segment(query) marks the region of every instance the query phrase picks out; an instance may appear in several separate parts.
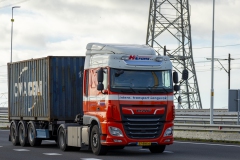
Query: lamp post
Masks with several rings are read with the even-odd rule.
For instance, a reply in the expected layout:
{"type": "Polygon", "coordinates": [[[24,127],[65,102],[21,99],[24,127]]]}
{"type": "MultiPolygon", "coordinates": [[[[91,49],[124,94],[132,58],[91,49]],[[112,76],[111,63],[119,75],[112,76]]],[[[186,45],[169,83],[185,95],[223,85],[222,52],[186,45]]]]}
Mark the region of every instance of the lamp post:
{"type": "Polygon", "coordinates": [[[13,21],[14,23],[13,15],[13,9],[16,8],[20,8],[20,6],[16,6],[12,7],[12,16],[11,23],[12,21],[11,32],[11,54],[10,63],[12,63],[12,46],[13,32],[13,21]]]}
{"type": "Polygon", "coordinates": [[[214,100],[214,22],[215,6],[215,0],[213,0],[213,24],[212,28],[213,26],[212,31],[212,61],[211,76],[211,98],[210,113],[210,124],[213,124],[213,116],[214,100]]]}

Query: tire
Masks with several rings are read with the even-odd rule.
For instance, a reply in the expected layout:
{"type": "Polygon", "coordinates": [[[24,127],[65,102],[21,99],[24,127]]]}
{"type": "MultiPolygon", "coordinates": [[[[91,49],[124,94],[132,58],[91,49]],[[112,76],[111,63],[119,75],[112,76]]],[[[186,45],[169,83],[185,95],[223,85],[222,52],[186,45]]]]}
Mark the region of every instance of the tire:
{"type": "Polygon", "coordinates": [[[58,135],[58,144],[59,148],[63,151],[65,151],[69,150],[69,148],[66,142],[66,137],[67,139],[66,134],[64,130],[65,129],[61,127],[59,130],[58,135]]]}
{"type": "Polygon", "coordinates": [[[96,155],[103,155],[107,154],[108,149],[107,146],[101,145],[100,138],[99,129],[98,125],[94,125],[91,131],[90,141],[91,143],[92,152],[96,155]]]}
{"type": "Polygon", "coordinates": [[[152,153],[163,153],[165,149],[166,145],[158,145],[160,146],[155,146],[149,147],[149,149],[151,152],[152,153]]]}
{"type": "Polygon", "coordinates": [[[17,129],[17,123],[18,122],[14,121],[11,123],[10,130],[10,136],[12,144],[15,146],[19,145],[19,139],[17,129]]]}
{"type": "Polygon", "coordinates": [[[21,146],[23,146],[23,147],[27,145],[28,141],[27,130],[27,126],[25,122],[24,121],[20,121],[18,129],[19,137],[19,141],[21,146]]]}
{"type": "Polygon", "coordinates": [[[32,122],[30,122],[28,128],[28,139],[30,146],[33,146],[31,147],[36,146],[42,145],[41,144],[42,140],[37,138],[35,137],[37,137],[36,133],[36,129],[34,123],[32,122]]]}

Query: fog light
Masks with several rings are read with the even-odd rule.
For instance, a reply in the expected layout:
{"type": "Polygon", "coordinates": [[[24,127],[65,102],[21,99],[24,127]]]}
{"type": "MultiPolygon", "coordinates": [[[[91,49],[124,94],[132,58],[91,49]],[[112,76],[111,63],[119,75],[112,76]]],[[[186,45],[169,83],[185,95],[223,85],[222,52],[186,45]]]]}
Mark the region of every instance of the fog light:
{"type": "Polygon", "coordinates": [[[169,139],[167,139],[163,142],[170,142],[172,140],[169,139]]]}
{"type": "Polygon", "coordinates": [[[123,133],[122,132],[119,128],[115,127],[111,127],[110,125],[109,130],[110,134],[113,136],[123,137],[123,133]]]}
{"type": "Polygon", "coordinates": [[[174,128],[170,127],[166,129],[164,135],[164,137],[168,136],[172,136],[173,134],[173,129],[174,128]]]}
{"type": "Polygon", "coordinates": [[[122,142],[122,140],[114,139],[112,140],[115,142],[122,142]]]}

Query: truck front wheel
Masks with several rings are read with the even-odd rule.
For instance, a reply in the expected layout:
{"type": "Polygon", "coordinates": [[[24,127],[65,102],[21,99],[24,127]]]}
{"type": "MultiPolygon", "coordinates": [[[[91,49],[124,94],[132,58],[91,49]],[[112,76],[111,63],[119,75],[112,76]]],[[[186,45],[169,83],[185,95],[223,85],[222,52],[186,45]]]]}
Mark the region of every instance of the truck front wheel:
{"type": "Polygon", "coordinates": [[[152,153],[160,153],[164,152],[166,145],[160,145],[158,146],[153,146],[149,147],[149,149],[151,152],[152,153]]]}
{"type": "Polygon", "coordinates": [[[61,127],[59,130],[58,135],[58,143],[59,147],[62,151],[66,151],[70,148],[67,146],[66,139],[66,134],[64,130],[65,129],[61,127]]]}
{"type": "Polygon", "coordinates": [[[91,137],[90,137],[92,152],[96,155],[105,155],[107,152],[108,151],[107,146],[101,145],[99,130],[99,129],[98,125],[94,125],[91,131],[91,137]]]}

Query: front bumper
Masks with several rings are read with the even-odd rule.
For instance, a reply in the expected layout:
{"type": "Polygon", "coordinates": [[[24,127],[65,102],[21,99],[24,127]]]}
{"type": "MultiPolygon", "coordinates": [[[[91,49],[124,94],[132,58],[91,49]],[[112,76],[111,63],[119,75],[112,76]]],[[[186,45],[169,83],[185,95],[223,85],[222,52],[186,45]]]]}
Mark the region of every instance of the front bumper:
{"type": "Polygon", "coordinates": [[[162,132],[159,137],[155,138],[139,139],[135,139],[129,138],[126,134],[122,123],[112,122],[108,122],[106,128],[107,128],[110,126],[119,128],[122,132],[123,133],[123,137],[113,136],[110,133],[108,129],[107,130],[107,134],[105,134],[101,135],[101,143],[102,145],[113,146],[138,146],[136,145],[142,146],[146,144],[151,145],[149,146],[160,145],[169,145],[173,143],[173,135],[164,136],[164,134],[167,128],[173,127],[173,123],[172,122],[168,122],[164,123],[164,128],[163,126],[162,132]],[[139,143],[140,142],[142,143],[139,143]],[[144,143],[145,142],[147,143],[144,143]]]}

